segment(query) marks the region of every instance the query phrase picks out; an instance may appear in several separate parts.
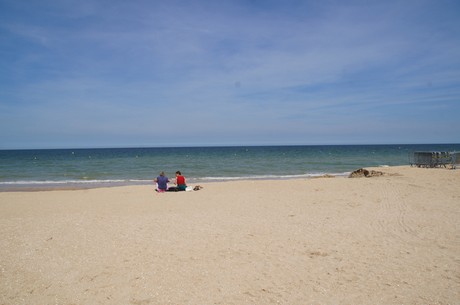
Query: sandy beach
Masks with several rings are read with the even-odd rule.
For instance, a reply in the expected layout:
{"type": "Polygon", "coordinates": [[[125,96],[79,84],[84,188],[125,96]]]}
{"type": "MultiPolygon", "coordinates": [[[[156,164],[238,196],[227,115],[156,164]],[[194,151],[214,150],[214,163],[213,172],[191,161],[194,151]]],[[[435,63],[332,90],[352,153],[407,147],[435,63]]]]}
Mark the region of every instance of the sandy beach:
{"type": "Polygon", "coordinates": [[[207,183],[201,191],[158,194],[152,186],[133,186],[79,190],[63,190],[36,192],[0,192],[0,304],[300,304],[460,304],[460,170],[414,168],[407,166],[373,168],[386,174],[368,178],[335,178],[207,183]]]}

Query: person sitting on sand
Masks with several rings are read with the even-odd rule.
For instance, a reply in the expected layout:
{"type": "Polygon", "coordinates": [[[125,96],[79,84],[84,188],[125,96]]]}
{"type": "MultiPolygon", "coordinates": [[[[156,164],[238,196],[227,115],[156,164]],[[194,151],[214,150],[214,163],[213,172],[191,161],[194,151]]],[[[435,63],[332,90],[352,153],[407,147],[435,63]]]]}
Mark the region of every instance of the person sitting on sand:
{"type": "Polygon", "coordinates": [[[159,192],[163,192],[167,191],[168,187],[168,184],[169,180],[167,176],[164,175],[166,174],[162,171],[158,177],[154,179],[154,183],[155,181],[157,184],[157,189],[155,189],[159,192]]]}
{"type": "Polygon", "coordinates": [[[177,187],[179,191],[185,191],[187,187],[186,183],[186,179],[185,178],[181,173],[180,171],[176,171],[176,181],[177,187]]]}

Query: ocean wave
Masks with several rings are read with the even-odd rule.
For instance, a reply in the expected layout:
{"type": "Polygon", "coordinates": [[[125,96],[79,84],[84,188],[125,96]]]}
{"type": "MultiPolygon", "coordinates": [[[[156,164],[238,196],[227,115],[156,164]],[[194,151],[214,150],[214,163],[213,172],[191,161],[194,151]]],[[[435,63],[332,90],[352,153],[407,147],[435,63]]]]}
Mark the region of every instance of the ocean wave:
{"type": "Polygon", "coordinates": [[[213,177],[207,177],[193,178],[193,180],[200,181],[225,181],[246,180],[269,180],[274,179],[272,180],[285,179],[294,179],[313,178],[320,177],[325,175],[338,176],[340,177],[349,175],[351,172],[331,173],[321,172],[323,173],[310,173],[306,174],[288,175],[261,175],[245,176],[213,177]]]}
{"type": "Polygon", "coordinates": [[[128,183],[146,183],[152,180],[144,180],[130,179],[126,180],[122,179],[109,179],[107,180],[57,180],[29,181],[0,181],[0,185],[54,185],[77,184],[107,184],[128,183]]]}
{"type": "MultiPolygon", "coordinates": [[[[152,183],[152,179],[97,179],[93,180],[28,180],[6,181],[0,181],[0,187],[15,186],[73,186],[84,185],[88,186],[95,185],[124,185],[147,184],[152,183]]],[[[227,181],[250,180],[256,180],[301,179],[305,179],[319,177],[326,175],[339,176],[345,176],[349,174],[349,172],[335,173],[330,173],[322,172],[320,173],[314,173],[291,175],[262,175],[240,176],[218,176],[196,177],[191,177],[187,178],[188,183],[207,182],[222,182],[227,181]]]]}

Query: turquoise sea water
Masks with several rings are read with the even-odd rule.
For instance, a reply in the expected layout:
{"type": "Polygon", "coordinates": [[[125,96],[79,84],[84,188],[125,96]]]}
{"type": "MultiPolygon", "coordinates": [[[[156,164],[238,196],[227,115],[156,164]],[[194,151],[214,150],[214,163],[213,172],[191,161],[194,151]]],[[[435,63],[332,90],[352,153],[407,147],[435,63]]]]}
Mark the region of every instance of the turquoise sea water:
{"type": "Polygon", "coordinates": [[[207,181],[222,181],[248,179],[275,179],[306,178],[326,174],[347,175],[352,171],[361,167],[409,165],[409,155],[415,151],[460,151],[460,144],[425,144],[423,145],[338,145],[316,146],[257,146],[221,147],[140,148],[74,149],[32,150],[0,150],[0,191],[21,188],[40,188],[73,187],[80,188],[134,184],[149,184],[162,170],[170,177],[174,177],[175,170],[180,170],[187,177],[189,184],[207,181]]]}

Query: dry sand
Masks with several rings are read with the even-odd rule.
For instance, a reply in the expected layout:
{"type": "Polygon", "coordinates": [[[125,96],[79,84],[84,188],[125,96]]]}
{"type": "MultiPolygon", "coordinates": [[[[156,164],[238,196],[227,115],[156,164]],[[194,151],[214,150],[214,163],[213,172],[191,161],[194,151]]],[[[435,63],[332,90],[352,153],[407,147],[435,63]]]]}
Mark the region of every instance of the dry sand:
{"type": "Polygon", "coordinates": [[[328,178],[274,181],[247,181],[205,184],[201,191],[157,194],[150,185],[80,190],[0,193],[0,304],[460,304],[460,170],[412,168],[404,166],[374,169],[387,173],[382,176],[367,178],[328,178]]]}

